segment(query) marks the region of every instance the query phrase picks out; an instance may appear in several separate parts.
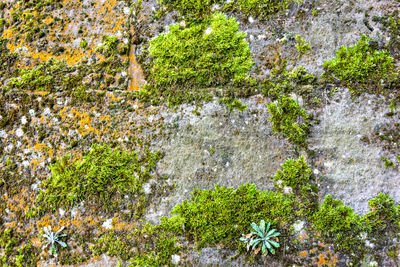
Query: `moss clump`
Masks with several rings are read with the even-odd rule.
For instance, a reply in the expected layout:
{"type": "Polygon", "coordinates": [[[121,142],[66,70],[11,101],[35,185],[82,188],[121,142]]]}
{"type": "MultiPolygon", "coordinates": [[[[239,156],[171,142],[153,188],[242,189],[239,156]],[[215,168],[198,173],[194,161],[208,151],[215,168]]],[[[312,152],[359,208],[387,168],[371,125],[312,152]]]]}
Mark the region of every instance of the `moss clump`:
{"type": "Polygon", "coordinates": [[[3,266],[36,266],[39,260],[39,253],[38,249],[33,246],[30,242],[26,242],[25,238],[17,234],[14,230],[10,229],[6,229],[0,232],[0,264],[3,266]]]}
{"type": "Polygon", "coordinates": [[[180,15],[184,17],[186,20],[193,21],[198,21],[203,20],[209,17],[211,13],[211,9],[213,4],[221,4],[223,0],[162,0],[162,4],[166,6],[168,10],[174,10],[178,11],[180,15]]]}
{"type": "Polygon", "coordinates": [[[17,54],[13,53],[12,54],[8,48],[7,49],[7,44],[8,40],[0,37],[0,63],[1,61],[0,68],[0,75],[1,79],[12,76],[15,71],[14,65],[16,62],[18,58],[17,54]]]}
{"type": "Polygon", "coordinates": [[[211,14],[213,5],[218,5],[223,7],[221,8],[229,11],[240,12],[246,15],[252,15],[261,19],[266,19],[269,15],[274,14],[279,11],[286,10],[292,3],[303,2],[298,0],[239,0],[226,3],[221,0],[163,0],[162,3],[169,11],[174,10],[178,11],[183,18],[192,21],[199,21],[208,18],[211,14]]]}
{"type": "Polygon", "coordinates": [[[370,230],[367,232],[373,232],[380,235],[386,232],[400,232],[400,213],[399,206],[395,206],[394,200],[384,193],[380,193],[379,195],[372,199],[368,201],[370,212],[363,216],[366,226],[370,230]]]}
{"type": "Polygon", "coordinates": [[[48,91],[52,92],[56,91],[71,84],[69,82],[72,77],[66,75],[74,71],[76,68],[68,66],[65,61],[59,61],[53,58],[45,62],[41,62],[38,66],[33,69],[25,69],[20,71],[18,77],[11,78],[7,86],[10,89],[14,89],[20,91],[48,91]]]}
{"type": "Polygon", "coordinates": [[[268,109],[271,114],[271,118],[269,120],[273,123],[272,128],[275,133],[283,133],[290,141],[297,145],[302,146],[306,146],[306,140],[309,130],[309,117],[305,110],[300,107],[299,103],[290,97],[283,95],[279,95],[278,99],[276,103],[272,102],[267,105],[268,109]]]}
{"type": "Polygon", "coordinates": [[[353,209],[344,205],[343,201],[333,199],[331,195],[327,195],[319,209],[312,217],[313,226],[320,232],[322,237],[336,244],[337,248],[341,251],[357,251],[360,241],[358,236],[360,233],[362,228],[360,216],[354,213],[353,209]]]}
{"type": "Polygon", "coordinates": [[[178,205],[173,209],[172,213],[177,214],[184,219],[185,225],[185,230],[188,236],[193,237],[200,247],[206,245],[215,245],[221,243],[230,248],[236,249],[243,246],[238,237],[247,232],[251,222],[267,219],[280,227],[287,227],[294,221],[295,215],[294,211],[295,203],[292,195],[287,195],[277,192],[262,191],[257,190],[255,185],[247,184],[239,187],[238,189],[228,188],[216,185],[214,190],[203,190],[195,189],[192,194],[192,198],[178,205]]]}
{"type": "Polygon", "coordinates": [[[325,61],[324,66],[325,72],[323,76],[329,79],[340,79],[345,85],[351,87],[354,91],[358,85],[365,87],[371,86],[379,88],[392,81],[399,75],[395,70],[393,59],[387,51],[377,49],[373,44],[372,40],[363,35],[356,45],[348,47],[342,46],[336,53],[336,57],[329,61],[325,61]]]}
{"type": "Polygon", "coordinates": [[[302,156],[297,159],[289,159],[282,165],[282,169],[277,171],[273,179],[278,182],[276,182],[275,186],[282,189],[285,187],[290,187],[297,198],[299,206],[299,215],[309,215],[313,213],[317,208],[317,188],[314,183],[314,178],[310,166],[306,162],[305,156],[302,156]]]}
{"type": "Polygon", "coordinates": [[[146,200],[143,191],[143,184],[153,177],[150,173],[155,166],[156,162],[160,157],[160,153],[152,153],[146,149],[143,152],[145,156],[139,157],[139,152],[128,152],[119,147],[113,149],[109,146],[104,144],[102,145],[93,145],[91,151],[84,156],[81,160],[75,161],[65,157],[54,164],[50,166],[52,174],[49,178],[42,183],[40,192],[36,200],[36,204],[40,211],[55,210],[61,207],[71,207],[84,201],[109,211],[116,209],[121,209],[121,206],[126,206],[139,217],[143,211],[146,200]],[[128,202],[123,200],[128,195],[128,202]]]}
{"type": "MultiPolygon", "coordinates": [[[[296,69],[288,71],[286,68],[287,64],[286,60],[283,60],[280,66],[275,66],[271,71],[270,77],[264,81],[260,81],[260,87],[263,94],[270,97],[275,97],[281,94],[288,94],[294,92],[300,94],[305,93],[302,90],[302,86],[314,84],[317,79],[312,73],[308,73],[305,68],[301,66],[296,69]]],[[[308,97],[311,95],[308,91],[307,94],[304,94],[304,97],[308,97]]]]}
{"type": "Polygon", "coordinates": [[[247,105],[243,105],[241,101],[240,100],[235,98],[224,97],[219,100],[220,105],[221,104],[225,104],[226,106],[226,108],[229,113],[235,110],[242,112],[246,110],[247,109],[247,105]]]}
{"type": "Polygon", "coordinates": [[[303,55],[311,51],[311,46],[310,42],[305,41],[300,35],[296,35],[295,37],[296,43],[296,48],[299,54],[298,59],[301,59],[303,55]]]}
{"type": "Polygon", "coordinates": [[[290,4],[298,2],[303,2],[298,0],[238,0],[236,4],[234,4],[240,11],[246,15],[251,15],[259,17],[261,19],[265,18],[272,14],[274,14],[279,11],[286,10],[290,4]]]}
{"type": "Polygon", "coordinates": [[[107,57],[112,57],[116,56],[120,54],[124,54],[125,53],[127,49],[124,47],[120,45],[120,40],[115,36],[108,36],[106,35],[102,37],[103,42],[100,46],[96,48],[96,52],[98,52],[102,54],[107,57]]]}
{"type": "MultiPolygon", "coordinates": [[[[192,99],[197,97],[191,97],[193,87],[198,88],[204,88],[208,87],[242,82],[248,80],[248,72],[252,68],[253,64],[248,43],[244,39],[245,33],[239,31],[238,24],[234,18],[227,18],[224,14],[218,13],[213,15],[210,21],[198,24],[194,24],[186,27],[176,24],[170,26],[170,32],[162,34],[151,40],[148,50],[151,60],[149,81],[150,79],[151,86],[155,88],[154,94],[167,98],[173,99],[178,95],[185,95],[192,99]]],[[[176,98],[175,102],[180,102],[176,98]]]]}
{"type": "Polygon", "coordinates": [[[126,234],[123,232],[115,231],[107,232],[97,239],[95,243],[91,248],[94,255],[101,255],[105,253],[113,257],[117,257],[122,260],[131,262],[129,266],[159,266],[172,265],[171,260],[171,255],[178,254],[181,248],[177,243],[177,239],[176,235],[182,234],[182,219],[177,217],[172,217],[170,220],[163,217],[159,225],[146,224],[140,225],[130,233],[126,234]]]}

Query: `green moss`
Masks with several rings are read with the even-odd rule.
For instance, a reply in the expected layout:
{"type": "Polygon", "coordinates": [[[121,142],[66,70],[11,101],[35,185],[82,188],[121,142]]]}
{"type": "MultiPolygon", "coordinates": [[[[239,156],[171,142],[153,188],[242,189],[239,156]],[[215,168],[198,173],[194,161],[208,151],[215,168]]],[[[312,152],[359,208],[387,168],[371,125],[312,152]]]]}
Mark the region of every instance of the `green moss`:
{"type": "Polygon", "coordinates": [[[309,165],[308,165],[304,156],[302,156],[297,159],[289,159],[282,165],[282,169],[277,171],[273,179],[278,182],[276,182],[275,187],[283,189],[284,187],[288,187],[292,188],[293,192],[296,196],[298,200],[299,208],[299,212],[298,212],[300,216],[312,214],[317,208],[317,187],[315,186],[312,171],[309,165]]]}
{"type": "Polygon", "coordinates": [[[361,218],[359,215],[355,214],[351,208],[344,205],[342,201],[333,199],[331,195],[327,195],[324,200],[318,211],[312,216],[313,227],[319,231],[322,237],[334,243],[339,251],[353,252],[358,250],[361,242],[359,235],[362,229],[361,218]]]}
{"type": "Polygon", "coordinates": [[[88,41],[86,39],[82,39],[80,42],[79,47],[83,49],[86,49],[88,45],[88,41]]]}
{"type": "Polygon", "coordinates": [[[245,184],[236,189],[216,185],[214,190],[203,190],[195,189],[192,194],[192,198],[178,205],[173,209],[172,213],[177,214],[184,219],[185,231],[188,236],[196,241],[200,247],[207,245],[215,245],[221,243],[225,246],[234,249],[239,247],[243,248],[243,244],[239,241],[240,234],[248,232],[250,223],[256,221],[263,219],[270,221],[280,227],[287,227],[294,221],[295,217],[294,209],[295,203],[292,195],[285,195],[278,192],[258,191],[255,185],[245,184]]]}
{"type": "Polygon", "coordinates": [[[306,140],[309,130],[309,117],[305,110],[300,107],[299,103],[290,97],[284,95],[280,95],[276,103],[272,102],[267,105],[268,109],[271,114],[271,118],[269,120],[273,123],[272,128],[275,133],[283,133],[287,137],[289,141],[299,146],[306,146],[306,140]]]}
{"type": "Polygon", "coordinates": [[[65,75],[74,71],[76,69],[73,67],[69,67],[65,61],[59,61],[55,59],[51,59],[45,62],[41,62],[38,66],[31,70],[27,69],[21,70],[18,76],[19,77],[11,78],[7,85],[10,89],[14,89],[20,91],[30,90],[35,91],[48,91],[52,92],[57,91],[64,86],[65,87],[71,85],[71,81],[72,77],[68,76],[66,77],[65,75]]]}
{"type": "Polygon", "coordinates": [[[247,105],[243,105],[241,101],[235,98],[232,98],[224,97],[219,100],[219,103],[222,104],[222,103],[226,105],[226,108],[229,113],[233,111],[233,110],[237,110],[240,112],[242,112],[246,110],[247,109],[247,105]]]}
{"type": "Polygon", "coordinates": [[[373,41],[363,34],[361,38],[356,45],[348,47],[342,46],[336,53],[336,57],[329,61],[325,61],[324,66],[325,72],[323,76],[328,79],[340,79],[345,85],[349,86],[355,91],[358,85],[378,87],[382,87],[395,79],[398,75],[395,70],[393,60],[388,51],[378,50],[372,45],[373,41]]]}
{"type": "Polygon", "coordinates": [[[373,233],[381,236],[386,232],[400,232],[400,213],[399,206],[395,206],[394,200],[384,193],[380,193],[378,196],[368,201],[370,212],[364,215],[363,218],[365,222],[366,227],[369,231],[367,232],[373,233]]]}
{"type": "Polygon", "coordinates": [[[49,178],[42,183],[40,192],[35,202],[40,212],[48,210],[55,210],[61,207],[71,207],[85,200],[86,204],[93,204],[107,211],[116,210],[120,209],[121,205],[126,205],[135,216],[140,216],[143,211],[146,200],[141,186],[153,177],[150,173],[155,166],[156,162],[160,157],[160,153],[152,153],[147,149],[143,150],[144,156],[139,157],[139,152],[128,152],[118,147],[114,149],[107,145],[93,145],[91,151],[84,156],[82,160],[72,160],[68,157],[64,157],[50,167],[52,174],[49,178]],[[124,202],[125,195],[129,197],[128,203],[124,202]]]}
{"type": "MultiPolygon", "coordinates": [[[[170,26],[170,32],[162,34],[150,41],[150,45],[148,49],[151,60],[149,80],[157,95],[167,98],[171,98],[175,102],[179,102],[176,96],[182,96],[182,103],[186,97],[193,99],[197,97],[189,96],[199,88],[205,88],[209,87],[243,82],[247,80],[249,71],[253,65],[248,44],[244,39],[245,33],[239,31],[238,24],[234,18],[228,18],[220,12],[213,15],[210,21],[185,27],[175,24],[170,26]]],[[[199,99],[205,99],[198,94],[195,94],[199,99]]]]}
{"type": "Polygon", "coordinates": [[[157,225],[153,225],[148,223],[143,225],[138,225],[138,227],[128,234],[124,233],[125,232],[114,231],[107,232],[97,239],[95,243],[91,248],[94,255],[101,255],[105,253],[112,257],[116,257],[122,260],[131,262],[129,266],[158,266],[171,265],[171,255],[178,254],[181,248],[177,243],[176,234],[182,233],[182,219],[173,216],[171,219],[161,218],[161,224],[157,225]]]}
{"type": "Polygon", "coordinates": [[[16,70],[15,70],[14,66],[18,58],[17,54],[13,53],[12,54],[8,48],[7,49],[7,44],[8,40],[0,37],[0,63],[1,61],[0,68],[0,77],[3,79],[9,77],[10,77],[14,74],[16,70]]]}
{"type": "Polygon", "coordinates": [[[386,170],[387,169],[390,168],[394,168],[395,166],[395,164],[387,158],[385,157],[381,157],[381,161],[383,161],[385,165],[386,170]]]}
{"type": "Polygon", "coordinates": [[[162,4],[166,6],[169,11],[174,10],[178,11],[181,16],[186,19],[190,21],[197,21],[205,19],[209,17],[211,13],[211,9],[213,4],[218,4],[222,3],[222,0],[162,0],[162,4]]]}
{"type": "Polygon", "coordinates": [[[310,42],[307,42],[303,39],[302,39],[300,35],[296,35],[295,37],[296,43],[296,48],[299,54],[298,58],[301,59],[303,55],[311,51],[311,46],[310,42]]]}
{"type": "MultiPolygon", "coordinates": [[[[288,94],[294,92],[298,94],[304,93],[301,90],[301,86],[314,84],[317,79],[313,74],[307,72],[303,66],[298,67],[297,69],[288,71],[286,68],[287,64],[286,60],[284,60],[280,66],[275,66],[271,71],[270,77],[264,81],[260,81],[260,88],[263,94],[270,97],[275,97],[281,94],[288,94]]],[[[306,97],[312,94],[306,94],[305,97],[306,97]]]]}
{"type": "Polygon", "coordinates": [[[21,236],[11,229],[6,229],[0,232],[0,264],[3,266],[36,266],[39,260],[39,255],[40,251],[36,248],[29,242],[26,242],[25,237],[21,236]]]}
{"type": "Polygon", "coordinates": [[[106,35],[102,37],[103,41],[103,42],[100,46],[96,48],[96,52],[98,52],[102,54],[107,57],[111,57],[116,56],[121,53],[122,53],[119,47],[120,42],[118,38],[115,36],[108,36],[106,35]]]}
{"type": "Polygon", "coordinates": [[[217,5],[221,6],[223,10],[236,12],[240,12],[246,15],[252,15],[261,19],[266,19],[270,15],[274,14],[279,11],[286,10],[292,3],[301,2],[297,0],[243,0],[233,1],[230,3],[226,3],[221,0],[163,0],[162,3],[169,11],[176,10],[185,19],[191,21],[200,21],[208,18],[211,14],[213,5],[217,5]]]}
{"type": "Polygon", "coordinates": [[[271,15],[277,13],[275,12],[286,10],[290,5],[290,4],[298,2],[303,2],[298,0],[238,0],[236,4],[234,4],[240,11],[246,15],[251,15],[261,18],[259,19],[264,19],[271,15]]]}

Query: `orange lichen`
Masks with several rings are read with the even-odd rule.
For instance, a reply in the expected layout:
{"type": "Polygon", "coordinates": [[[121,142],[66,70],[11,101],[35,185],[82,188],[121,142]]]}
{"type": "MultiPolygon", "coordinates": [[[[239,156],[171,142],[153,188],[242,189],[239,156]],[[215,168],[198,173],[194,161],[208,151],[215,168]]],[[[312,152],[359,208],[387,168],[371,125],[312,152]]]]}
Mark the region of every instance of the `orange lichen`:
{"type": "Polygon", "coordinates": [[[330,250],[329,249],[326,253],[322,253],[316,257],[313,258],[315,263],[319,266],[327,266],[325,265],[331,266],[335,266],[337,262],[337,254],[333,255],[333,252],[330,250]]]}
{"type": "Polygon", "coordinates": [[[302,251],[298,254],[302,257],[306,257],[308,254],[308,252],[306,251],[302,251]]]}

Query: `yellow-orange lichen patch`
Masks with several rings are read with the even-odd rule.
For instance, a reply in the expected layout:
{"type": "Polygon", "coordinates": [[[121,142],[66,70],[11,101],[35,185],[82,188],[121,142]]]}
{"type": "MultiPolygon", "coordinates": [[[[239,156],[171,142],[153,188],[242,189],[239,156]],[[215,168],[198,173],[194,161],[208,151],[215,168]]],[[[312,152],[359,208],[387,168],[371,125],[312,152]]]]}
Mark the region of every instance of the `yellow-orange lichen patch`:
{"type": "Polygon", "coordinates": [[[30,239],[30,240],[33,246],[37,247],[41,247],[43,244],[40,240],[39,238],[34,238],[30,239]]]}
{"type": "Polygon", "coordinates": [[[336,253],[335,256],[331,250],[330,250],[325,253],[322,253],[316,257],[313,258],[315,263],[319,266],[335,266],[337,262],[337,257],[336,253]]]}
{"type": "Polygon", "coordinates": [[[38,230],[40,230],[51,225],[55,225],[55,219],[51,218],[49,217],[51,216],[46,215],[37,222],[36,221],[36,226],[38,230]]]}
{"type": "Polygon", "coordinates": [[[30,164],[33,168],[34,171],[38,165],[39,167],[41,164],[41,162],[37,159],[33,159],[30,164]]]}
{"type": "Polygon", "coordinates": [[[129,79],[128,91],[138,91],[142,85],[143,86],[146,83],[144,77],[143,71],[136,59],[134,51],[135,51],[135,47],[133,44],[130,49],[129,58],[129,62],[130,62],[128,71],[130,80],[129,79]]]}
{"type": "Polygon", "coordinates": [[[308,252],[306,251],[302,251],[298,254],[302,257],[306,257],[308,254],[308,252]]]}

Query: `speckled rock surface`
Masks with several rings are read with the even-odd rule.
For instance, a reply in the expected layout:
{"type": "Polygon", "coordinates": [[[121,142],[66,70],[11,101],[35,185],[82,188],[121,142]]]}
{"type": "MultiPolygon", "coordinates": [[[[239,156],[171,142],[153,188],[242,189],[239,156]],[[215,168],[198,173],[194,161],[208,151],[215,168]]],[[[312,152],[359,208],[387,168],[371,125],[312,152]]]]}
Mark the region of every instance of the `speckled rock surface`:
{"type": "MultiPolygon", "coordinates": [[[[143,221],[158,224],[162,216],[170,217],[171,208],[189,198],[194,188],[211,189],[217,184],[236,188],[245,183],[255,183],[259,190],[274,190],[271,177],[286,159],[306,155],[319,187],[319,200],[330,194],[361,214],[368,213],[368,200],[383,192],[389,195],[398,206],[400,199],[400,163],[397,159],[400,154],[400,110],[391,100],[400,98],[398,90],[382,94],[363,93],[357,96],[351,95],[348,89],[332,84],[326,86],[316,85],[309,88],[318,101],[302,105],[313,118],[307,149],[298,150],[282,135],[273,133],[266,104],[272,101],[258,92],[240,101],[248,106],[247,111],[230,113],[216,99],[199,107],[192,103],[180,105],[174,111],[163,104],[156,106],[138,101],[134,92],[145,84],[146,68],[147,61],[143,52],[149,40],[167,30],[169,24],[180,22],[176,12],[170,12],[157,21],[156,14],[161,8],[155,0],[143,1],[143,10],[135,14],[135,1],[102,0],[98,1],[49,1],[33,10],[26,1],[3,0],[0,12],[0,36],[7,41],[3,49],[8,52],[0,67],[0,102],[0,232],[11,229],[21,236],[19,245],[32,244],[42,267],[60,263],[45,251],[40,233],[45,226],[52,226],[54,230],[66,225],[70,250],[63,260],[69,264],[75,261],[82,266],[115,266],[119,259],[105,255],[94,255],[91,251],[92,243],[86,244],[84,238],[99,238],[114,230],[125,234],[133,232],[142,222],[127,219],[123,211],[117,215],[86,209],[83,203],[68,211],[61,209],[37,218],[28,218],[41,185],[51,174],[49,166],[67,154],[79,161],[95,142],[105,142],[132,151],[140,151],[146,145],[153,151],[158,150],[164,154],[151,174],[166,180],[151,180],[142,187],[149,200],[143,221]],[[42,88],[8,89],[9,81],[20,70],[30,71],[51,58],[63,61],[67,65],[49,86],[48,92],[42,88]],[[118,44],[114,56],[107,56],[98,49],[104,44],[106,35],[116,37],[118,44]],[[385,159],[392,162],[394,166],[385,166],[385,159]]],[[[250,74],[260,79],[267,77],[273,67],[284,59],[288,62],[288,69],[304,66],[306,70],[318,76],[322,73],[324,61],[333,58],[337,49],[342,46],[355,44],[361,35],[365,34],[374,39],[381,48],[388,45],[397,69],[400,65],[400,44],[392,41],[395,37],[382,22],[382,18],[398,15],[400,2],[395,0],[313,1],[306,0],[301,4],[295,4],[263,21],[238,13],[226,13],[238,19],[240,31],[245,31],[255,65],[250,74]],[[299,59],[294,37],[298,34],[311,44],[311,51],[299,59]]],[[[242,257],[228,260],[237,253],[219,246],[204,248],[199,252],[194,249],[194,240],[179,240],[179,244],[190,243],[188,251],[174,257],[178,265],[213,266],[250,266],[242,257]]],[[[330,245],[313,242],[308,246],[304,245],[308,233],[304,231],[298,234],[298,243],[305,248],[292,261],[308,266],[345,265],[348,257],[334,252],[330,245]]],[[[381,261],[384,266],[395,266],[400,260],[400,242],[395,238],[392,258],[388,257],[381,261]]],[[[264,266],[287,266],[273,257],[265,259],[264,266]]],[[[364,259],[366,266],[373,260],[364,259]]],[[[0,257],[5,250],[1,246],[0,257]]],[[[285,251],[291,247],[285,244],[285,251]]]]}

